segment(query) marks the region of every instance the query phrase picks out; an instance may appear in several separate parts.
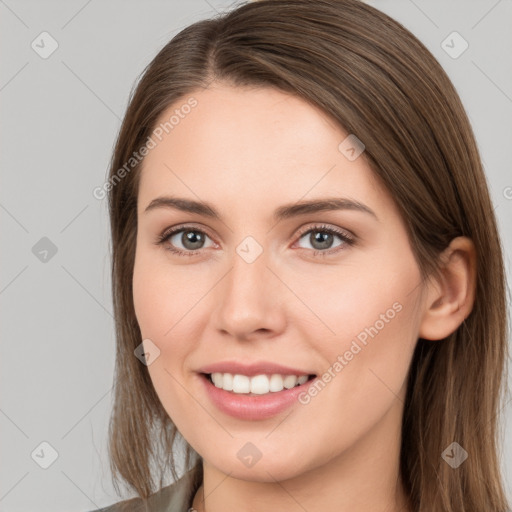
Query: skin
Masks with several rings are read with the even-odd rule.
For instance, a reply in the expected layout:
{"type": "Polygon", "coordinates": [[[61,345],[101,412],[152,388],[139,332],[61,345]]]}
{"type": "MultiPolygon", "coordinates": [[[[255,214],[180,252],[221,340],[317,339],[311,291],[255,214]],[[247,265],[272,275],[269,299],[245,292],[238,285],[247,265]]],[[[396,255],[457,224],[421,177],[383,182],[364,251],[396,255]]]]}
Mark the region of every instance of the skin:
{"type": "MultiPolygon", "coordinates": [[[[210,512],[279,510],[356,512],[409,510],[399,478],[400,432],[408,369],[418,337],[439,340],[453,332],[470,312],[474,297],[474,247],[469,239],[456,238],[444,254],[443,280],[423,282],[401,218],[390,194],[376,179],[363,155],[351,162],[337,148],[348,134],[321,111],[298,98],[270,88],[235,88],[216,82],[208,88],[193,93],[199,104],[145,157],[139,189],[137,246],[133,282],[135,312],[143,337],[158,346],[161,354],[148,368],[154,387],[166,411],[186,440],[204,458],[204,482],[194,498],[193,508],[210,512]],[[248,362],[268,360],[321,375],[346,351],[359,333],[372,325],[397,302],[403,307],[307,405],[298,404],[268,420],[246,421],[223,414],[210,401],[195,370],[204,365],[225,360],[248,362]],[[377,216],[354,210],[324,211],[274,222],[270,215],[282,204],[327,197],[345,197],[366,204],[377,216]],[[183,224],[207,233],[195,256],[178,256],[155,242],[166,229],[183,224]],[[222,221],[169,208],[145,209],[155,197],[171,195],[212,203],[222,216],[222,221]],[[314,240],[310,231],[320,223],[353,234],[356,243],[348,245],[335,235],[327,249],[314,240]],[[250,264],[236,253],[236,248],[247,236],[253,236],[264,252],[250,264]],[[249,441],[262,453],[262,458],[250,468],[241,463],[236,453],[249,441]],[[332,254],[314,256],[314,249],[332,254]]],[[[171,238],[175,246],[183,251],[192,250],[180,233],[171,238]]],[[[163,112],[160,120],[165,121],[187,98],[163,112]]]]}

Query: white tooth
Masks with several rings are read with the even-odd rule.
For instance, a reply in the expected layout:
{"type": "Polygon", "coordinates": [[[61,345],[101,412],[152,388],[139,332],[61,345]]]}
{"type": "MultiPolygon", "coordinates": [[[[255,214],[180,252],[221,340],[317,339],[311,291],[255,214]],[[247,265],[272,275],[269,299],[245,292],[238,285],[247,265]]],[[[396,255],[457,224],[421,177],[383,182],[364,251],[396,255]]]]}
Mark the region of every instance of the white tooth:
{"type": "Polygon", "coordinates": [[[277,374],[273,374],[270,379],[269,384],[269,388],[271,392],[277,392],[282,391],[284,387],[283,384],[283,379],[281,375],[277,374]]]}
{"type": "Polygon", "coordinates": [[[233,375],[229,373],[224,373],[223,376],[223,389],[227,391],[232,391],[233,389],[233,375]]]}
{"type": "Polygon", "coordinates": [[[268,375],[262,374],[252,377],[239,374],[235,374],[215,372],[211,376],[214,385],[219,388],[241,394],[253,393],[262,395],[271,392],[279,392],[285,389],[291,389],[297,385],[301,385],[308,381],[308,375],[303,375],[299,377],[293,375],[289,375],[283,376],[279,374],[272,374],[269,379],[268,375]]]}
{"type": "Polygon", "coordinates": [[[252,393],[259,394],[265,394],[269,392],[269,378],[265,375],[259,375],[251,378],[250,383],[250,388],[252,393]]]}
{"type": "Polygon", "coordinates": [[[221,388],[223,387],[223,374],[218,372],[214,373],[212,373],[211,377],[213,382],[216,387],[221,388]]]}
{"type": "Polygon", "coordinates": [[[283,382],[285,388],[290,389],[294,387],[297,383],[297,377],[294,375],[286,375],[283,382]]]}
{"type": "Polygon", "coordinates": [[[298,380],[298,384],[301,385],[308,381],[308,376],[306,375],[299,377],[298,380]]]}
{"type": "Polygon", "coordinates": [[[244,375],[235,374],[233,377],[233,392],[238,393],[249,393],[250,391],[250,378],[244,375]]]}

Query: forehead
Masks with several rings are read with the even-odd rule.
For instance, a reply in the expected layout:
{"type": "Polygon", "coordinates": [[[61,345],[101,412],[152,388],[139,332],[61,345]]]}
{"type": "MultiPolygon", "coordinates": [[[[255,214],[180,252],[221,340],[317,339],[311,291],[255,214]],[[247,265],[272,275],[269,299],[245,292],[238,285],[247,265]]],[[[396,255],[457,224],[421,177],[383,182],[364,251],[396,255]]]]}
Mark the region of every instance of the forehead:
{"type": "MultiPolygon", "coordinates": [[[[205,151],[214,149],[221,153],[226,149],[231,150],[224,155],[227,160],[232,153],[256,153],[261,158],[268,154],[274,157],[279,153],[293,159],[293,153],[300,151],[302,158],[306,154],[329,148],[335,151],[340,139],[347,135],[343,129],[337,126],[322,110],[297,97],[272,88],[242,88],[223,85],[214,85],[207,89],[199,90],[179,100],[165,110],[157,121],[157,125],[164,125],[167,120],[174,116],[172,129],[162,136],[175,148],[180,145],[192,145],[205,151]],[[197,104],[186,114],[182,114],[179,119],[172,113],[178,113],[193,96],[197,104]],[[263,155],[257,151],[264,143],[267,149],[263,155]]],[[[159,152],[152,152],[153,156],[159,152]]]]}
{"type": "Polygon", "coordinates": [[[359,200],[369,200],[368,194],[382,192],[363,155],[352,162],[338,148],[349,134],[321,109],[297,97],[272,88],[237,88],[216,84],[210,88],[195,91],[167,108],[158,119],[157,126],[167,126],[160,139],[144,160],[139,190],[140,210],[156,196],[166,192],[178,193],[218,200],[221,205],[223,198],[229,198],[229,202],[262,207],[261,200],[280,203],[298,200],[306,195],[324,194],[346,196],[358,196],[359,200]],[[181,108],[192,99],[196,102],[194,108],[181,108]]]}

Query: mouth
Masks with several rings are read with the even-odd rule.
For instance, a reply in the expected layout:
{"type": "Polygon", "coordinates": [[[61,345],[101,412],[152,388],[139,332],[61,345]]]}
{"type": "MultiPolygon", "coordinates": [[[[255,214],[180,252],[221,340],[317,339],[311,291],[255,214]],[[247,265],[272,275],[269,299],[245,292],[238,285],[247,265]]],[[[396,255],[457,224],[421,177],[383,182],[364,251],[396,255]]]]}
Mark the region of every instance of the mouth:
{"type": "Polygon", "coordinates": [[[216,372],[214,373],[201,373],[200,375],[215,387],[235,395],[248,396],[260,396],[271,395],[295,388],[307,385],[310,381],[316,378],[316,374],[302,375],[262,374],[251,376],[240,374],[236,374],[216,372]]]}

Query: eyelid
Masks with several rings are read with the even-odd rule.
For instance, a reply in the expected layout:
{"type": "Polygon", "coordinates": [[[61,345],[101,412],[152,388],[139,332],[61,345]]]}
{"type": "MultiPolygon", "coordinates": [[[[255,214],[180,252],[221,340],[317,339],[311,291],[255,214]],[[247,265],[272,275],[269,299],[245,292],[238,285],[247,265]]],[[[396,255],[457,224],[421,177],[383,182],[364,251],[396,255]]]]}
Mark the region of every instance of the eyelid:
{"type": "Polygon", "coordinates": [[[324,223],[314,223],[314,225],[310,225],[299,229],[296,235],[300,238],[305,234],[311,231],[320,231],[324,230],[330,232],[332,232],[342,237],[344,237],[354,242],[355,242],[356,238],[355,234],[350,231],[346,229],[324,223]]]}
{"type": "Polygon", "coordinates": [[[165,229],[158,237],[158,239],[163,239],[173,234],[176,234],[177,232],[189,230],[192,231],[196,230],[204,233],[214,241],[216,237],[212,235],[208,228],[202,225],[196,225],[193,223],[184,223],[180,224],[165,229]]]}

